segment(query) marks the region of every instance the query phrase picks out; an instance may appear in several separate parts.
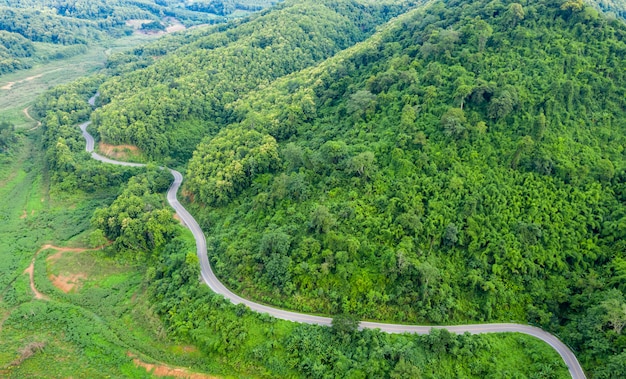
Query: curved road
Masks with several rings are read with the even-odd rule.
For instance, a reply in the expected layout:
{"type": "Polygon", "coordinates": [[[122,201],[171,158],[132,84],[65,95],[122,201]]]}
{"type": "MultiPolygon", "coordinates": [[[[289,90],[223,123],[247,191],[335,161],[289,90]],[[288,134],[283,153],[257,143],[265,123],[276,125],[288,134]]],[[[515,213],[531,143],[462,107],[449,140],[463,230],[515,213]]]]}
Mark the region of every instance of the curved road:
{"type": "MultiPolygon", "coordinates": [[[[197,253],[200,262],[202,278],[212,291],[221,295],[235,304],[244,304],[255,312],[265,313],[280,319],[296,322],[329,326],[333,318],[298,313],[275,308],[245,299],[232,292],[221,283],[212,271],[207,254],[205,235],[195,219],[177,200],[177,192],[183,181],[183,175],[176,170],[168,169],[175,178],[167,192],[167,199],[169,203],[177,212],[180,218],[191,231],[196,241],[197,253]]],[[[555,336],[539,328],[528,325],[509,323],[460,325],[450,326],[427,326],[392,324],[362,321],[359,328],[379,329],[388,333],[404,333],[427,334],[433,329],[446,329],[453,333],[462,334],[467,332],[474,334],[512,332],[522,333],[538,338],[553,347],[560,355],[566,364],[573,379],[586,379],[585,375],[573,352],[555,336]]],[[[102,156],[94,152],[94,139],[86,130],[90,123],[89,121],[79,125],[86,142],[86,151],[91,153],[92,158],[105,163],[137,167],[145,166],[144,164],[116,161],[102,156]]],[[[95,96],[88,101],[93,105],[95,96]]]]}

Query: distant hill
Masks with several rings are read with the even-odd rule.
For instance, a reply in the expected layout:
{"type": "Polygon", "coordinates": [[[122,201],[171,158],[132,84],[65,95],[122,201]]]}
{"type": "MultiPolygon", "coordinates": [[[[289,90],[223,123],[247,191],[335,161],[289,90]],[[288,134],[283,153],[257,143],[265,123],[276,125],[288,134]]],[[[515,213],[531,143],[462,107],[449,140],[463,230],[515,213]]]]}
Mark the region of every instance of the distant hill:
{"type": "Polygon", "coordinates": [[[626,18],[626,0],[590,0],[589,2],[597,6],[602,10],[608,13],[612,13],[624,19],[626,18]]]}
{"type": "Polygon", "coordinates": [[[84,51],[87,44],[109,37],[117,37],[133,33],[134,28],[141,28],[146,32],[157,32],[166,29],[167,25],[180,23],[186,26],[221,22],[233,17],[241,17],[277,2],[269,0],[243,0],[235,2],[223,1],[193,2],[193,6],[184,1],[174,0],[161,1],[99,0],[84,2],[70,2],[63,0],[40,1],[34,0],[0,0],[0,74],[30,67],[36,58],[45,59],[46,57],[39,56],[33,43],[46,43],[65,46],[56,52],[58,56],[77,54],[84,51]]]}

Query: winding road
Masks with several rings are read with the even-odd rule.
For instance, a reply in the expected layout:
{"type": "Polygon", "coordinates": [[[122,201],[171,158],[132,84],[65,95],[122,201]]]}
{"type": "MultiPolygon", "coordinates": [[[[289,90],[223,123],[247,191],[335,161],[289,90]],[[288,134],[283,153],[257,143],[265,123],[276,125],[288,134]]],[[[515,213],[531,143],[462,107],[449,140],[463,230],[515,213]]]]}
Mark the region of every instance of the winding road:
{"type": "MultiPolygon", "coordinates": [[[[252,310],[261,313],[265,313],[280,319],[296,322],[329,326],[332,322],[332,318],[293,312],[275,308],[245,299],[232,292],[219,281],[212,270],[208,259],[205,236],[198,223],[193,217],[177,200],[177,193],[183,181],[183,177],[181,173],[175,170],[167,168],[175,178],[168,190],[167,201],[175,210],[186,226],[191,230],[196,242],[197,254],[200,263],[202,280],[209,286],[211,290],[223,296],[234,304],[243,304],[252,310]]],[[[562,342],[555,336],[537,327],[527,325],[510,323],[479,324],[443,326],[404,325],[362,321],[359,328],[379,329],[388,333],[404,333],[427,334],[433,329],[445,329],[453,333],[462,334],[467,332],[473,334],[515,332],[529,335],[537,338],[548,344],[557,351],[566,364],[573,379],[585,379],[586,377],[583,370],[574,353],[562,342]]],[[[91,122],[87,121],[79,126],[86,141],[86,151],[91,153],[92,158],[105,163],[127,166],[138,167],[145,166],[144,164],[116,161],[100,155],[94,152],[94,138],[86,131],[91,122]]],[[[89,103],[94,107],[96,95],[89,99],[89,103]]]]}

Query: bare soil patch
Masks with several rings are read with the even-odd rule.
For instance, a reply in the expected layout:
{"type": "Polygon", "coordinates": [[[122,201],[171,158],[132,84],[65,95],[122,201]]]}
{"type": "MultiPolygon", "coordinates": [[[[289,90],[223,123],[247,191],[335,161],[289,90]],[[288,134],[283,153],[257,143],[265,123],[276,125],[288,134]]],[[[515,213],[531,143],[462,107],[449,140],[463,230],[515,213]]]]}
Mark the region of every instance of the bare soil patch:
{"type": "Polygon", "coordinates": [[[179,221],[182,226],[186,226],[184,222],[177,213],[174,213],[173,218],[178,221],[179,221]]]}
{"type": "MultiPolygon", "coordinates": [[[[24,270],[24,274],[29,274],[30,286],[34,294],[36,299],[49,300],[49,297],[38,291],[34,283],[34,266],[35,260],[39,253],[44,250],[49,249],[57,250],[57,253],[47,257],[47,261],[54,262],[60,258],[64,252],[70,252],[78,253],[86,251],[95,250],[95,249],[59,247],[49,244],[45,244],[36,252],[29,266],[24,270]]],[[[60,275],[55,279],[59,285],[55,284],[55,280],[53,280],[54,275],[49,276],[50,280],[59,288],[65,292],[68,292],[74,288],[78,284],[80,279],[85,279],[87,275],[80,273],[69,276],[64,276],[60,275]]]]}
{"type": "Polygon", "coordinates": [[[171,377],[193,379],[217,379],[220,378],[215,376],[204,374],[191,372],[186,369],[182,368],[173,367],[163,364],[151,364],[143,362],[134,355],[128,351],[127,355],[133,358],[133,363],[138,367],[142,367],[146,369],[146,371],[157,377],[171,377]]]}
{"type": "Polygon", "coordinates": [[[20,215],[20,219],[25,219],[27,217],[27,213],[26,210],[23,210],[23,212],[21,216],[20,215]]]}
{"type": "Polygon", "coordinates": [[[54,286],[58,288],[65,293],[68,293],[75,289],[78,289],[82,283],[82,279],[83,280],[87,278],[86,274],[82,273],[78,273],[65,276],[61,274],[57,276],[55,275],[49,275],[49,279],[54,286]]]}
{"type": "Polygon", "coordinates": [[[135,156],[140,154],[140,151],[138,147],[131,145],[111,145],[100,141],[98,149],[101,153],[106,156],[115,159],[120,159],[122,160],[127,158],[130,156],[135,156]]]}

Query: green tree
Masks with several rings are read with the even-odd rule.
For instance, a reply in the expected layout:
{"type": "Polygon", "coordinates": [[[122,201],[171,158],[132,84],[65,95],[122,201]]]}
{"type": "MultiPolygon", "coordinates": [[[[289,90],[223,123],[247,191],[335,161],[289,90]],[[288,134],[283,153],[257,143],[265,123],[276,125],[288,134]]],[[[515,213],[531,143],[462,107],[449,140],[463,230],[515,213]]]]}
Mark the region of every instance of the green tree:
{"type": "Polygon", "coordinates": [[[607,295],[607,299],[602,302],[601,305],[605,312],[605,319],[608,324],[610,324],[614,332],[619,335],[626,324],[626,303],[623,294],[618,289],[611,289],[607,295]]]}
{"type": "Polygon", "coordinates": [[[347,165],[347,170],[350,174],[359,176],[365,179],[371,179],[375,173],[377,169],[376,164],[376,159],[374,153],[369,151],[358,154],[350,159],[347,165]]]}
{"type": "Polygon", "coordinates": [[[355,118],[359,119],[365,116],[367,112],[371,110],[375,105],[376,96],[367,90],[359,90],[350,96],[350,99],[346,107],[347,112],[355,118]]]}
{"type": "Polygon", "coordinates": [[[355,334],[359,327],[359,322],[357,318],[350,314],[344,313],[336,315],[332,318],[332,331],[336,334],[342,336],[355,334]]]}
{"type": "Polygon", "coordinates": [[[463,138],[465,136],[466,130],[467,121],[464,113],[462,109],[456,108],[450,108],[442,115],[441,120],[441,125],[443,128],[445,134],[450,137],[457,139],[463,138]]]}
{"type": "Polygon", "coordinates": [[[336,220],[327,207],[323,205],[317,205],[312,212],[309,227],[317,233],[327,233],[335,226],[336,220]]]}

